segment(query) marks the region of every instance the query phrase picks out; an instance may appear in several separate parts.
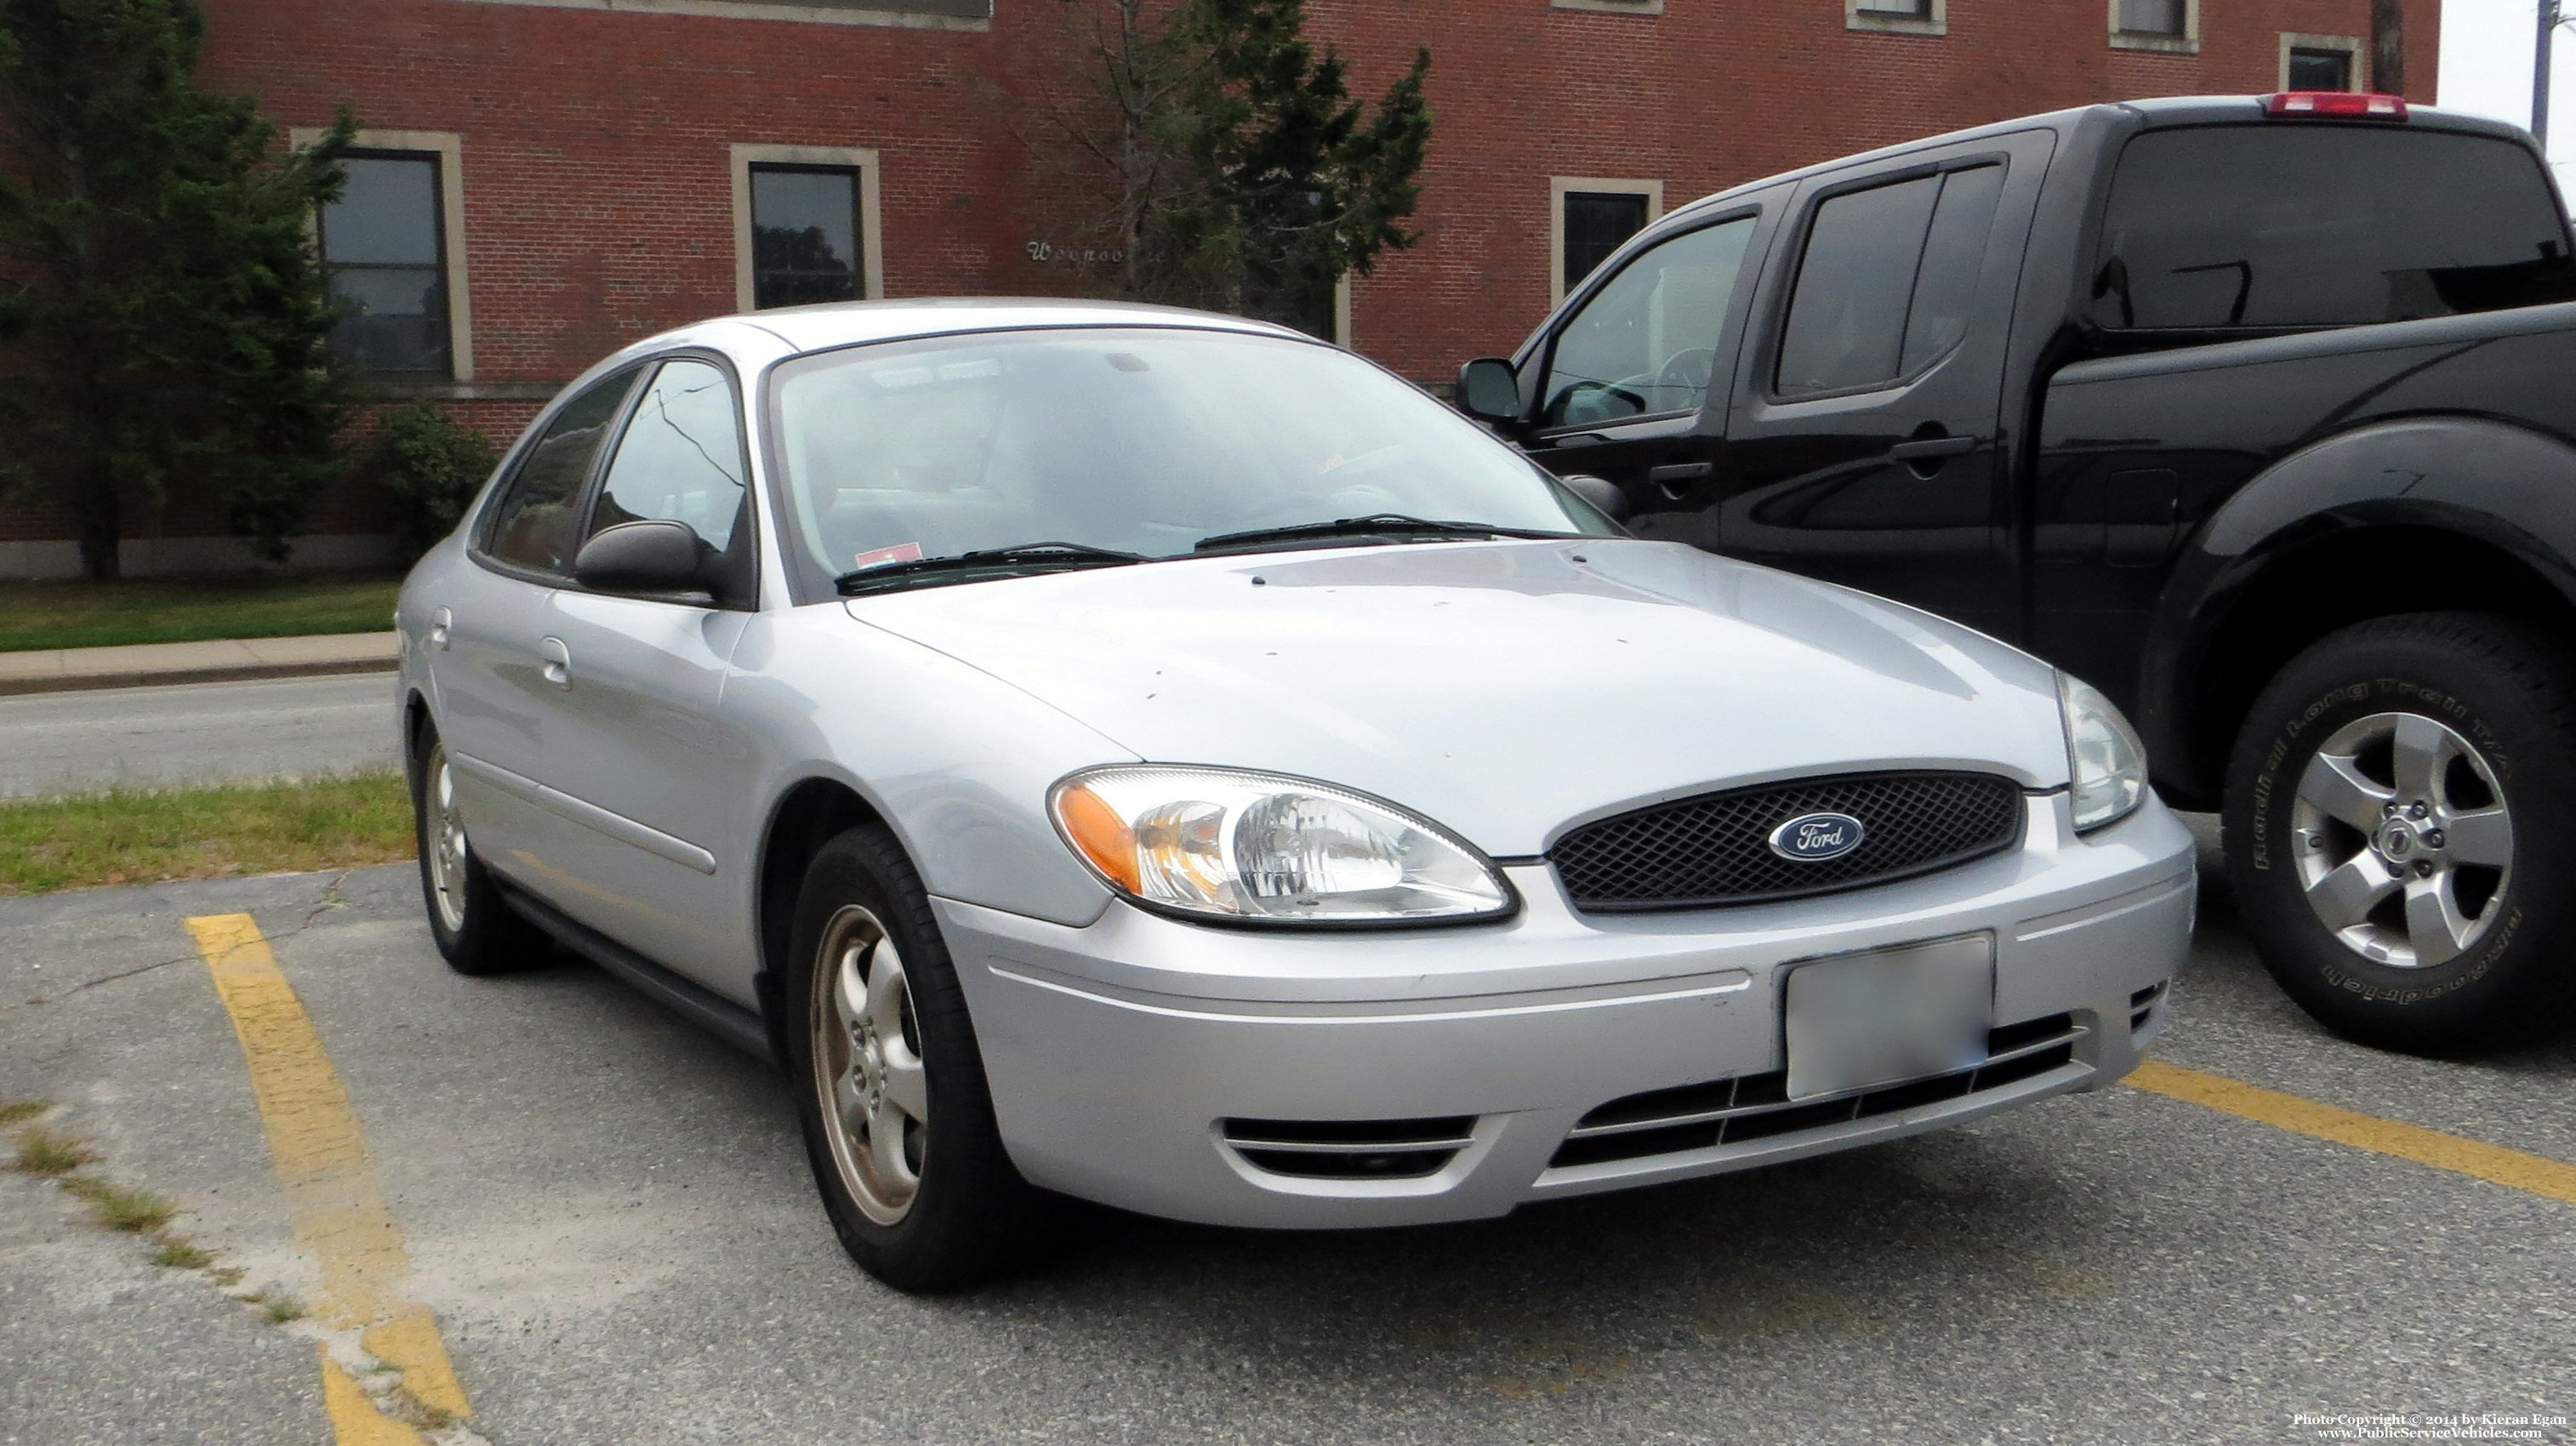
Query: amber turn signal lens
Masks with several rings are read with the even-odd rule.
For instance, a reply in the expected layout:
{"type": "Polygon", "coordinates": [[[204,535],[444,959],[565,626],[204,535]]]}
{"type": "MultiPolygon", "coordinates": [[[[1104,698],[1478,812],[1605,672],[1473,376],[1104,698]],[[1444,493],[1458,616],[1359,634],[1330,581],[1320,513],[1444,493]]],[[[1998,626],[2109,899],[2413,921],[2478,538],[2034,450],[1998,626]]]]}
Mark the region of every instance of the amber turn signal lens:
{"type": "Polygon", "coordinates": [[[1061,788],[1055,799],[1055,813],[1067,837],[1095,868],[1131,894],[1140,890],[1140,871],[1134,834],[1127,822],[1107,803],[1081,783],[1061,788]]]}

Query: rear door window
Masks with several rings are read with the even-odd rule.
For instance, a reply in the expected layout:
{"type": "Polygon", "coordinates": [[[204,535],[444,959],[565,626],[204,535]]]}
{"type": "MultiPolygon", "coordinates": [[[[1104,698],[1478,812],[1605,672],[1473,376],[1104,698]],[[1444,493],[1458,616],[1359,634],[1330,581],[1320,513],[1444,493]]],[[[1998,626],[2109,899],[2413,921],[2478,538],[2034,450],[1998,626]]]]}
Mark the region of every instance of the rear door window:
{"type": "Polygon", "coordinates": [[[1966,335],[1977,282],[2002,189],[2003,167],[1987,164],[1829,197],[1818,206],[1802,257],[1782,339],[1775,390],[1785,397],[1863,390],[1913,375],[1954,349],[1966,335]]]}
{"type": "Polygon", "coordinates": [[[2523,147],[2498,138],[2393,127],[2277,122],[2150,132],[2130,140],[2118,161],[2091,288],[2091,318],[2103,328],[2187,330],[2343,326],[2488,310],[2576,297],[2566,226],[2538,165],[2523,147]]]}
{"type": "Polygon", "coordinates": [[[494,560],[524,569],[557,574],[565,571],[579,540],[579,495],[602,441],[616,417],[637,374],[629,369],[595,383],[563,405],[516,469],[494,507],[483,550],[494,560]]]}

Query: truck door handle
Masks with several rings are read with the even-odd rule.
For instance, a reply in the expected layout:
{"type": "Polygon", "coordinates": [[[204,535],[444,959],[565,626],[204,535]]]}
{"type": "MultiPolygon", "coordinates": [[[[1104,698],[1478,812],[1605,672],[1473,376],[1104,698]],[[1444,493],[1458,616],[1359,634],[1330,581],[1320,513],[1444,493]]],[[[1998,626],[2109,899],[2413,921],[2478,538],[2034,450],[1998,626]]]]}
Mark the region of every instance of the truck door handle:
{"type": "Polygon", "coordinates": [[[547,682],[559,688],[569,688],[571,684],[571,661],[567,645],[560,639],[549,636],[542,639],[539,646],[539,654],[543,662],[543,676],[547,682]]]}
{"type": "Polygon", "coordinates": [[[1893,459],[1903,461],[1948,457],[1968,453],[1981,445],[1982,439],[1972,436],[1940,436],[1898,443],[1890,448],[1888,454],[1893,459]]]}
{"type": "Polygon", "coordinates": [[[1684,496],[1691,484],[1707,479],[1713,474],[1713,463],[1701,462],[1664,465],[1650,468],[1646,474],[1646,480],[1658,488],[1667,499],[1678,500],[1684,496]]]}

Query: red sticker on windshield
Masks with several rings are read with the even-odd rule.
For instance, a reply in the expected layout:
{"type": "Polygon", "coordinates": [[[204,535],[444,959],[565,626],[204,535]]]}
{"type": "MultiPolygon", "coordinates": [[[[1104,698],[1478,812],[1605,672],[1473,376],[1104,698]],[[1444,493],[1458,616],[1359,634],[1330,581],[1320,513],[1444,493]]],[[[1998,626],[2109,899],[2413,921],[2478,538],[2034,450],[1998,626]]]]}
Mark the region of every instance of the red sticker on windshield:
{"type": "Polygon", "coordinates": [[[859,553],[854,557],[854,566],[859,569],[893,563],[920,560],[924,555],[920,545],[914,541],[859,553]]]}

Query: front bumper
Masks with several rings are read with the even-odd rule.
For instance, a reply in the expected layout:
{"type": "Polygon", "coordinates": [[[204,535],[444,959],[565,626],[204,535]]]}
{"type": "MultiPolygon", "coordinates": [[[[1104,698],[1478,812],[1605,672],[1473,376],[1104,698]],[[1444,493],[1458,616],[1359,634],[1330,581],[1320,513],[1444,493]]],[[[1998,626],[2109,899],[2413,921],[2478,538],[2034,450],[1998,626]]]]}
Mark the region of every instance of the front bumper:
{"type": "Polygon", "coordinates": [[[1573,912],[1544,864],[1509,869],[1526,908],[1498,925],[1363,934],[1255,932],[1191,925],[1115,904],[1089,927],[1071,928],[942,898],[936,908],[979,1034],[1000,1129],[1013,1159],[1032,1183],[1144,1213],[1217,1224],[1298,1228],[1382,1226],[1498,1216],[1524,1202],[1722,1172],[1895,1138],[2126,1075],[2164,1023],[2164,987],[2186,957],[2195,901],[2192,836],[2160,804],[2078,839],[2063,794],[2034,795],[2020,849],[1925,878],[1801,901],[1660,915],[1586,916],[1573,912]],[[1977,1073],[1852,1099],[1849,1110],[1780,1101],[1770,1075],[1784,1066],[1780,971],[1807,958],[1986,930],[1996,945],[1994,1065],[1977,1073]]]}

